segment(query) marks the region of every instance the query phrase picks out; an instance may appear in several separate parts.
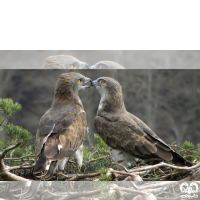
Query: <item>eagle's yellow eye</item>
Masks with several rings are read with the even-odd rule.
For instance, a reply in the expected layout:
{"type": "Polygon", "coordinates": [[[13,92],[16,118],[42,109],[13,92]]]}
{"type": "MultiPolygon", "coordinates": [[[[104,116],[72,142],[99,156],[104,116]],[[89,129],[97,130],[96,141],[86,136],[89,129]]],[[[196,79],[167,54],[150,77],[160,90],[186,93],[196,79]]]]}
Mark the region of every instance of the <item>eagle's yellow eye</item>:
{"type": "Polygon", "coordinates": [[[106,69],[105,65],[103,68],[102,66],[102,69],[106,69]]]}
{"type": "Polygon", "coordinates": [[[101,84],[105,84],[105,81],[101,81],[101,84]]]}
{"type": "Polygon", "coordinates": [[[73,69],[75,67],[72,65],[70,65],[70,69],[73,69]]]}
{"type": "Polygon", "coordinates": [[[81,83],[81,79],[80,80],[79,78],[78,83],[81,83]]]}

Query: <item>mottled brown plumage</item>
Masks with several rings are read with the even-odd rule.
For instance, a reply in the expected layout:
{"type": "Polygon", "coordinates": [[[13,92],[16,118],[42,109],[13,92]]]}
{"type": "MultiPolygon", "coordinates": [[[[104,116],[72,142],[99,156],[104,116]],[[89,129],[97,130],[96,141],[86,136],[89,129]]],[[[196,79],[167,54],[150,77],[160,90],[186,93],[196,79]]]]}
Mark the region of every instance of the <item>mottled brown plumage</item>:
{"type": "Polygon", "coordinates": [[[122,91],[121,86],[117,81],[111,78],[106,77],[102,77],[93,82],[93,84],[99,92],[101,96],[101,98],[96,117],[95,118],[94,123],[97,133],[102,137],[103,141],[107,144],[109,152],[112,153],[113,150],[117,150],[114,157],[115,162],[119,168],[119,163],[123,163],[127,167],[130,165],[125,163],[136,158],[140,158],[149,161],[160,161],[164,160],[167,161],[171,161],[178,165],[184,165],[191,166],[191,163],[187,161],[174,151],[162,140],[142,121],[138,118],[130,113],[126,111],[124,104],[122,91]],[[131,158],[123,159],[119,160],[120,154],[123,154],[125,158],[128,155],[134,156],[131,158]]]}
{"type": "MultiPolygon", "coordinates": [[[[55,92],[54,99],[50,109],[43,115],[40,121],[36,136],[36,144],[35,148],[36,156],[36,163],[35,167],[34,172],[37,176],[47,180],[51,178],[54,172],[57,167],[61,170],[63,169],[67,159],[76,153],[82,145],[87,129],[86,113],[85,112],[81,101],[78,95],[78,91],[84,89],[89,86],[86,84],[91,81],[91,80],[78,73],[65,73],[60,75],[55,92]]],[[[78,159],[78,164],[82,166],[82,158],[80,158],[80,162],[78,159]]]]}
{"type": "Polygon", "coordinates": [[[47,57],[42,66],[43,69],[88,69],[89,67],[87,63],[83,62],[72,56],[68,55],[53,55],[55,56],[51,56],[47,57]]]}

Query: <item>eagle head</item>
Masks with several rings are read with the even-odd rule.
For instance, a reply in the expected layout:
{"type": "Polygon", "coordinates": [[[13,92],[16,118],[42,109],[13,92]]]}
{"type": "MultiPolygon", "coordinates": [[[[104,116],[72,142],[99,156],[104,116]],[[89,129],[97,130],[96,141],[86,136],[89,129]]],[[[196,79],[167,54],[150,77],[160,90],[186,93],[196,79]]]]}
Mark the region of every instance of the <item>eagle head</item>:
{"type": "Polygon", "coordinates": [[[109,77],[101,77],[96,80],[92,81],[92,86],[95,86],[97,90],[98,90],[101,96],[115,95],[117,95],[121,93],[122,93],[122,89],[121,86],[116,80],[109,77]]]}
{"type": "Polygon", "coordinates": [[[125,109],[124,105],[122,89],[121,85],[115,80],[109,77],[101,77],[96,80],[92,81],[92,86],[93,86],[97,89],[101,96],[100,104],[101,110],[106,110],[110,112],[115,112],[118,110],[123,110],[125,109]]]}
{"type": "Polygon", "coordinates": [[[88,69],[89,67],[87,63],[81,61],[74,57],[70,55],[68,55],[62,54],[64,55],[59,55],[51,56],[47,57],[42,66],[43,69],[88,69]]]}
{"type": "Polygon", "coordinates": [[[112,61],[101,61],[99,62],[94,65],[89,67],[89,69],[126,69],[124,67],[117,63],[112,61]]]}
{"type": "Polygon", "coordinates": [[[55,92],[55,97],[69,99],[73,96],[78,94],[78,91],[84,90],[92,85],[92,83],[91,79],[86,77],[81,74],[73,72],[69,72],[71,73],[65,73],[61,74],[58,80],[55,92]]]}

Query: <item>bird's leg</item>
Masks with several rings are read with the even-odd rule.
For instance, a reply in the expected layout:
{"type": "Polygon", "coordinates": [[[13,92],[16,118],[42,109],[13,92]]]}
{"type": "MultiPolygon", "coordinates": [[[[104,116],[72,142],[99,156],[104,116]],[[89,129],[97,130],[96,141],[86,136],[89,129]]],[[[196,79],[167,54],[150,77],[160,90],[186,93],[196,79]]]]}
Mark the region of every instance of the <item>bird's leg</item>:
{"type": "Polygon", "coordinates": [[[81,169],[78,163],[79,162],[76,162],[77,172],[81,172],[81,169]]]}
{"type": "Polygon", "coordinates": [[[80,146],[74,154],[75,155],[73,155],[76,160],[77,166],[77,171],[80,172],[81,170],[83,159],[83,144],[80,145],[80,146]]]}

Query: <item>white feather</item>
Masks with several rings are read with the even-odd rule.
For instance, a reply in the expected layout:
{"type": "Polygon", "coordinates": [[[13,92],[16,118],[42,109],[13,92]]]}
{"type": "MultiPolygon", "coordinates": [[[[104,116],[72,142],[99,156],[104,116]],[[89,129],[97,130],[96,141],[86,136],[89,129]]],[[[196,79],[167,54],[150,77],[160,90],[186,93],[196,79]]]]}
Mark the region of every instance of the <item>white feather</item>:
{"type": "Polygon", "coordinates": [[[55,124],[54,124],[51,131],[50,132],[43,140],[43,144],[46,143],[46,142],[48,138],[51,134],[53,131],[55,127],[55,124]]]}
{"type": "Polygon", "coordinates": [[[79,114],[83,113],[87,113],[83,110],[82,109],[79,113],[79,114]]]}
{"type": "Polygon", "coordinates": [[[59,143],[58,148],[59,153],[62,148],[62,145],[61,146],[59,143]]]}
{"type": "Polygon", "coordinates": [[[83,160],[83,144],[80,145],[80,146],[74,154],[75,155],[73,155],[77,162],[79,167],[79,169],[81,169],[83,160]]]}
{"type": "Polygon", "coordinates": [[[57,164],[56,168],[61,171],[64,170],[66,164],[69,158],[67,157],[65,157],[65,158],[57,162],[57,164]]]}
{"type": "Polygon", "coordinates": [[[45,170],[49,170],[49,169],[51,162],[50,160],[49,163],[45,166],[45,170]]]}
{"type": "Polygon", "coordinates": [[[122,169],[119,164],[121,164],[127,168],[131,167],[131,164],[136,165],[135,161],[135,157],[121,150],[111,148],[110,146],[106,145],[108,149],[108,151],[111,157],[115,163],[118,169],[120,170],[122,169]]]}
{"type": "Polygon", "coordinates": [[[102,104],[100,102],[98,109],[99,110],[103,109],[102,108],[102,104]]]}

